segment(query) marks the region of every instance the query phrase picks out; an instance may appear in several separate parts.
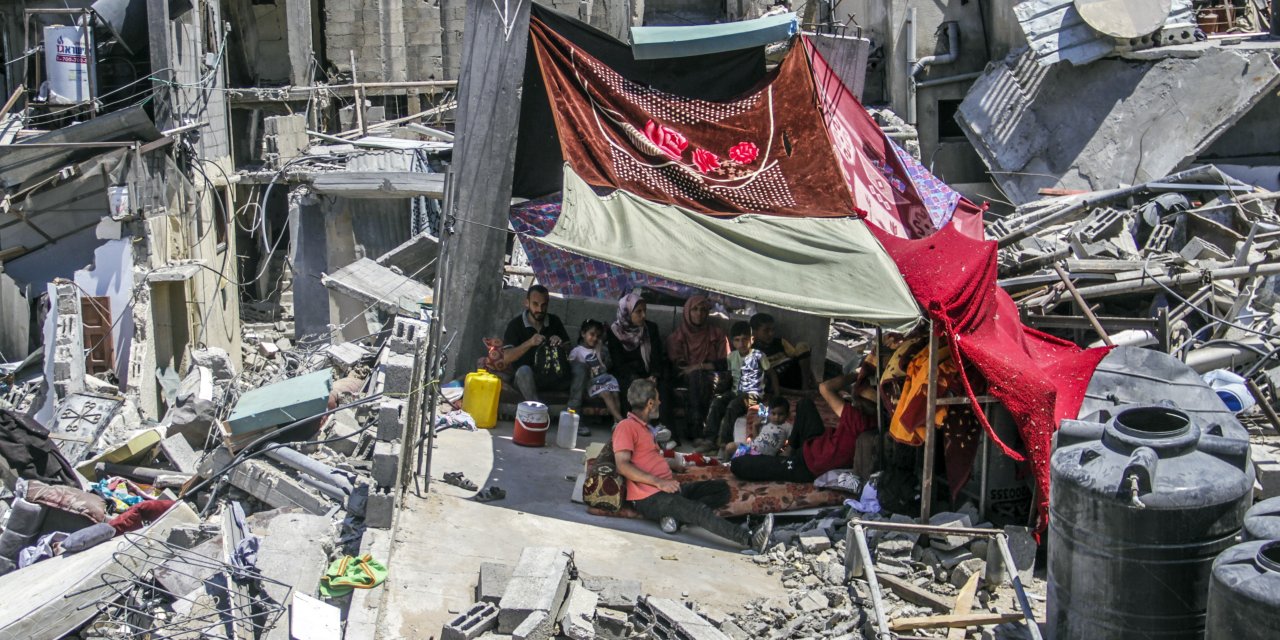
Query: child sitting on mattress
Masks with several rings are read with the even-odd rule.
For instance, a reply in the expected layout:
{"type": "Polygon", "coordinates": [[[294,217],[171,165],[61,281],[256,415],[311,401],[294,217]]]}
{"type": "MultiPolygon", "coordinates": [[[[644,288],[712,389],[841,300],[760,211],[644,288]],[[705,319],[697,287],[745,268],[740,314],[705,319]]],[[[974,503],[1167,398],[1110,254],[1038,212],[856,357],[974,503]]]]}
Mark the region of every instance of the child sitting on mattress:
{"type": "Polygon", "coordinates": [[[746,443],[732,442],[726,445],[724,452],[726,459],[742,455],[779,455],[790,436],[792,425],[788,423],[790,416],[790,405],[787,399],[780,395],[772,398],[766,405],[762,403],[760,407],[763,415],[759,415],[763,426],[759,427],[758,433],[752,433],[749,425],[746,443]]]}

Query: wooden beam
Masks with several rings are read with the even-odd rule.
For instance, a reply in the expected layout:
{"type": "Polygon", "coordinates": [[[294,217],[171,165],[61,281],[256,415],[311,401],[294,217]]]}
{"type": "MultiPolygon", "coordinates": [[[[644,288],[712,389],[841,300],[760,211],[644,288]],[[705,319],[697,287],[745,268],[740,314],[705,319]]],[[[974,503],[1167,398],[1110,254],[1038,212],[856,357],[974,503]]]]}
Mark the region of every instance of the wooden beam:
{"type": "Polygon", "coordinates": [[[981,626],[1001,624],[1008,622],[1015,622],[1023,620],[1023,615],[1019,613],[975,613],[977,614],[931,616],[900,618],[890,622],[891,631],[906,631],[922,629],[947,628],[963,628],[971,626],[981,626]]]}
{"type": "Polygon", "coordinates": [[[521,100],[520,89],[524,73],[528,32],[530,2],[513,3],[506,23],[493,2],[468,2],[459,75],[457,140],[454,148],[453,211],[444,211],[445,218],[456,217],[456,224],[442,232],[453,234],[443,259],[448,277],[440,303],[445,326],[450,330],[448,361],[454,374],[469,371],[482,352],[482,338],[493,331],[492,304],[498,298],[501,286],[521,100]]]}
{"type": "MultiPolygon", "coordinates": [[[[964,615],[969,614],[975,597],[981,573],[974,573],[969,578],[961,589],[955,600],[954,608],[952,609],[951,614],[956,615],[964,615]]],[[[953,627],[948,632],[946,640],[964,640],[965,634],[965,628],[957,627],[953,627]]]]}
{"type": "Polygon", "coordinates": [[[882,572],[878,578],[903,600],[916,605],[930,608],[941,613],[949,613],[953,611],[954,603],[951,599],[934,593],[905,580],[882,572]]]}

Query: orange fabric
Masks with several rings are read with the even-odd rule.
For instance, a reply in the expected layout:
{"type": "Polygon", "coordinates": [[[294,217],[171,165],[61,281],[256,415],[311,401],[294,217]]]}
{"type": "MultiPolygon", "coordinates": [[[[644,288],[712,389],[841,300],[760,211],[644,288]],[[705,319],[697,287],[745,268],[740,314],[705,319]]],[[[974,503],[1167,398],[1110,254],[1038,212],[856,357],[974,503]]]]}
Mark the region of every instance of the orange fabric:
{"type": "MultiPolygon", "coordinates": [[[[656,443],[646,424],[631,414],[615,427],[612,437],[612,442],[615,454],[626,451],[631,453],[631,463],[642,471],[663,479],[672,478],[673,474],[668,463],[656,443]]],[[[626,499],[632,501],[641,500],[660,492],[655,486],[632,481],[628,479],[626,499]]]]}
{"type": "MultiPolygon", "coordinates": [[[[905,382],[890,424],[890,434],[895,440],[911,446],[920,446],[925,442],[928,381],[928,352],[927,348],[917,354],[907,366],[905,382]]],[[[940,347],[937,352],[939,363],[938,386],[938,397],[958,395],[950,381],[958,372],[948,347],[940,347]]],[[[947,414],[947,409],[944,405],[935,408],[935,428],[942,425],[947,414]]]]}

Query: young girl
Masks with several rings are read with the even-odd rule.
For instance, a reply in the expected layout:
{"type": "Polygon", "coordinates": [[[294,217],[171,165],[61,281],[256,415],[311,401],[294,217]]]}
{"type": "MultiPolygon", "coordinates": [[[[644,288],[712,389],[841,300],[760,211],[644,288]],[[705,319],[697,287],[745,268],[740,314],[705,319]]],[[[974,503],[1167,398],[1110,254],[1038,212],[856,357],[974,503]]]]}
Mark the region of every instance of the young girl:
{"type": "Polygon", "coordinates": [[[615,424],[625,419],[620,410],[619,395],[619,385],[617,379],[608,373],[603,340],[605,328],[602,322],[589,319],[584,322],[581,327],[577,346],[570,352],[569,358],[571,362],[579,362],[586,366],[589,380],[588,395],[592,397],[601,397],[613,418],[615,424]]]}

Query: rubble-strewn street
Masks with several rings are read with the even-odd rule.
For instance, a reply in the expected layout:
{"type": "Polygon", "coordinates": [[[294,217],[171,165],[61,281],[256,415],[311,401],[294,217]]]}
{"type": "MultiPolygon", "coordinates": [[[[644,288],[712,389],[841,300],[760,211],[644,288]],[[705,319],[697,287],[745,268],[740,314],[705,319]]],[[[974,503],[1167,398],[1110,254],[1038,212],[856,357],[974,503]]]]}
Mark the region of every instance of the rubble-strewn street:
{"type": "Polygon", "coordinates": [[[0,582],[0,638],[100,640],[484,640],[1083,639],[1262,640],[1280,623],[1280,45],[1280,2],[1260,0],[715,1],[32,0],[0,6],[0,582]]]}

